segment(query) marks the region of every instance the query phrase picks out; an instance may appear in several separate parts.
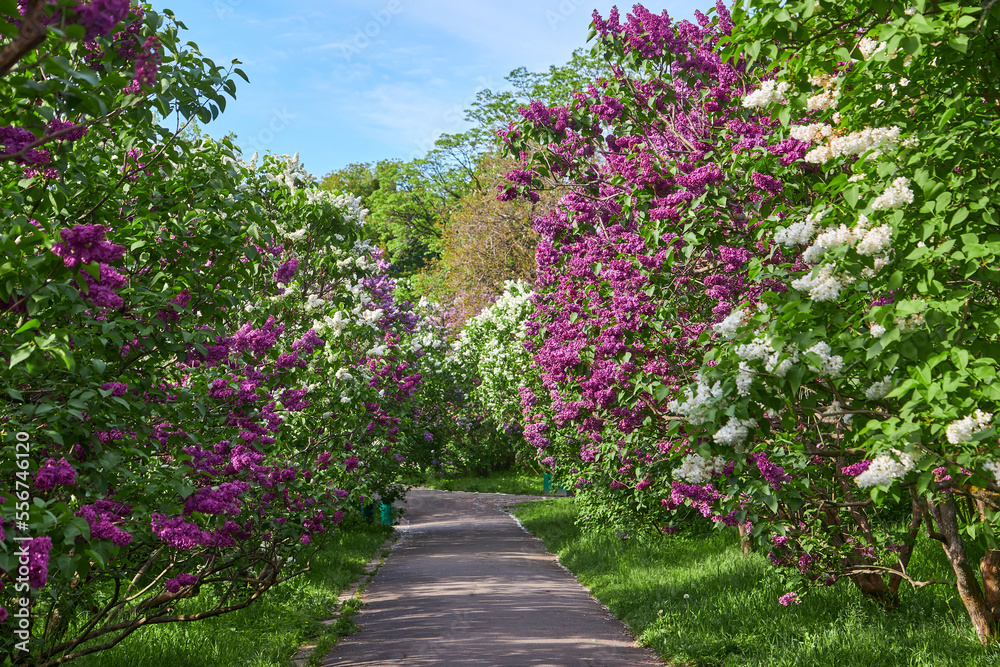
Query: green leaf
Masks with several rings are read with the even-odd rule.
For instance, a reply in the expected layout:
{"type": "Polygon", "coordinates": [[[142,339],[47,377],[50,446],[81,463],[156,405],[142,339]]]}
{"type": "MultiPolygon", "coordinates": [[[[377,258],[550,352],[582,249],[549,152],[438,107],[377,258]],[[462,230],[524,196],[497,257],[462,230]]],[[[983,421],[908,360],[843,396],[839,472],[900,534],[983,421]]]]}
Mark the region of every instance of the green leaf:
{"type": "Polygon", "coordinates": [[[776,497],[771,494],[763,495],[762,499],[767,506],[773,513],[777,513],[778,502],[776,497]]]}
{"type": "Polygon", "coordinates": [[[958,34],[947,42],[950,47],[963,54],[968,53],[969,48],[968,41],[968,36],[964,34],[958,34]]]}
{"type": "Polygon", "coordinates": [[[37,329],[40,325],[40,320],[36,319],[32,319],[27,322],[17,329],[14,333],[15,336],[26,331],[37,329]]]}
{"type": "Polygon", "coordinates": [[[14,368],[15,366],[29,358],[34,350],[34,346],[23,346],[12,353],[9,363],[9,368],[14,368]]]}

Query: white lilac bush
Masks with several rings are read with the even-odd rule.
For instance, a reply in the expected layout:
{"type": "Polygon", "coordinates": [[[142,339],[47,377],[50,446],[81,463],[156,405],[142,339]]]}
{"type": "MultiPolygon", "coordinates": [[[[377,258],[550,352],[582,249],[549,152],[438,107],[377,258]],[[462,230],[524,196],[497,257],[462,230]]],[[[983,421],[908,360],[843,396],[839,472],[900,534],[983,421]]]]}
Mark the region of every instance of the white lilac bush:
{"type": "Polygon", "coordinates": [[[522,419],[519,388],[523,386],[531,365],[531,357],[523,345],[526,338],[525,323],[533,308],[531,287],[522,282],[508,281],[504,286],[504,291],[494,304],[484,309],[466,323],[453,347],[455,354],[452,362],[465,370],[473,386],[472,397],[490,416],[499,429],[518,432],[522,419]]]}

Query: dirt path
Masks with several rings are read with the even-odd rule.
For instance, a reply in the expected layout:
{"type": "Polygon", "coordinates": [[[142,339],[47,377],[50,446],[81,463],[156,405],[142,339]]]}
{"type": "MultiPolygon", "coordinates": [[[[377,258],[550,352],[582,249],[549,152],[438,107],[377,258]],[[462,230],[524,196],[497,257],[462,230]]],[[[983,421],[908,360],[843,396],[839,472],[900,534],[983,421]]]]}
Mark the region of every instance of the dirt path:
{"type": "Polygon", "coordinates": [[[399,527],[401,535],[391,554],[363,595],[365,606],[355,620],[363,629],[341,642],[322,663],[327,667],[344,665],[551,666],[597,665],[614,666],[661,665],[650,651],[635,646],[620,622],[611,617],[535,538],[523,531],[501,508],[523,497],[414,489],[408,495],[407,512],[399,527]]]}

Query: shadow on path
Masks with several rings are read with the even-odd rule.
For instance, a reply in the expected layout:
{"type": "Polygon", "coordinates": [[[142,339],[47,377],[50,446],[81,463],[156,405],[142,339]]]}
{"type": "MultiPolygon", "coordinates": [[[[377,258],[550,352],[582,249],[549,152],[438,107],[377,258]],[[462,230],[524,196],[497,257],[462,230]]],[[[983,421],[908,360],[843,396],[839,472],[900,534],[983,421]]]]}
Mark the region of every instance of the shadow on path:
{"type": "Polygon", "coordinates": [[[394,550],[363,595],[365,606],[355,620],[363,629],[342,641],[324,660],[324,667],[345,665],[552,666],[636,666],[661,664],[650,651],[636,647],[620,622],[609,615],[572,576],[501,508],[506,505],[536,498],[493,494],[481,494],[414,489],[408,494],[407,509],[394,550]]]}

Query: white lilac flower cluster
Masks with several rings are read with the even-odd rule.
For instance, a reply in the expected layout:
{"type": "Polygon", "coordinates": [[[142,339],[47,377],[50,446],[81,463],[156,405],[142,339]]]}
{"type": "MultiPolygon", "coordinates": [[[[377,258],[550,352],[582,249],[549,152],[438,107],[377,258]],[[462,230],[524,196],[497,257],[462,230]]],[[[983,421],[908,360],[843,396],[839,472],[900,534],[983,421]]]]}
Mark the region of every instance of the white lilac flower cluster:
{"type": "Polygon", "coordinates": [[[827,138],[832,137],[834,133],[834,129],[831,125],[824,123],[813,123],[811,124],[793,126],[790,131],[791,138],[801,141],[811,143],[818,143],[827,138]]]}
{"type": "Polygon", "coordinates": [[[893,388],[892,373],[884,377],[882,381],[873,383],[865,392],[866,398],[870,400],[879,400],[886,397],[890,393],[893,388]]]}
{"type": "Polygon", "coordinates": [[[712,404],[717,402],[723,395],[722,382],[717,382],[713,385],[709,385],[703,376],[699,376],[697,386],[693,389],[689,386],[681,396],[686,400],[680,401],[676,399],[668,403],[667,407],[670,412],[686,417],[689,423],[696,425],[704,424],[707,419],[707,411],[712,404]]]}
{"type": "Polygon", "coordinates": [[[872,38],[868,37],[864,37],[858,43],[857,48],[865,60],[869,60],[877,53],[885,49],[888,43],[884,42],[879,42],[872,38]]]}
{"type": "MultiPolygon", "coordinates": [[[[863,223],[859,220],[859,227],[854,228],[863,232],[863,236],[858,240],[855,250],[860,254],[866,256],[870,256],[878,254],[890,246],[892,237],[892,228],[888,225],[881,225],[873,229],[865,229],[860,225],[863,223]]],[[[867,224],[867,218],[862,215],[863,222],[867,224]]]]}
{"type": "Polygon", "coordinates": [[[349,318],[345,318],[343,312],[337,311],[332,316],[327,315],[321,320],[313,320],[313,328],[317,335],[322,335],[327,332],[331,334],[335,337],[339,337],[350,322],[349,318]]]}
{"type": "Polygon", "coordinates": [[[871,203],[872,210],[885,210],[898,208],[906,204],[912,203],[914,199],[914,194],[909,186],[909,180],[903,176],[895,179],[890,187],[889,187],[871,203]]]}
{"type": "Polygon", "coordinates": [[[754,379],[754,375],[748,363],[744,361],[739,364],[738,373],[736,379],[737,391],[740,396],[748,396],[754,379]]]}
{"type": "Polygon", "coordinates": [[[745,312],[741,309],[736,309],[722,321],[713,326],[714,330],[724,337],[729,338],[733,337],[743,322],[745,312]]]}
{"type": "MultiPolygon", "coordinates": [[[[856,225],[850,228],[843,224],[823,230],[817,234],[816,223],[822,219],[824,212],[809,213],[806,219],[775,232],[775,241],[782,245],[788,246],[811,243],[802,255],[804,261],[815,264],[821,262],[827,252],[839,246],[853,246],[860,255],[874,256],[874,268],[865,268],[864,277],[870,277],[889,263],[888,255],[880,254],[891,248],[892,230],[888,224],[869,229],[869,218],[861,214],[856,225]]],[[[845,284],[852,284],[857,277],[850,275],[836,275],[834,265],[830,264],[820,267],[809,274],[791,281],[792,288],[809,294],[810,298],[816,301],[829,301],[838,297],[845,284]]]]}
{"type": "Polygon", "coordinates": [[[363,306],[359,306],[355,308],[355,314],[360,314],[361,318],[359,323],[367,325],[376,329],[378,321],[384,316],[384,310],[380,308],[370,309],[363,309],[363,306]]]}
{"type": "Polygon", "coordinates": [[[681,465],[673,471],[673,476],[678,479],[693,484],[704,484],[711,480],[712,476],[721,472],[726,464],[726,459],[720,456],[706,458],[694,452],[685,456],[681,465]]]}
{"type": "Polygon", "coordinates": [[[952,423],[946,429],[946,437],[950,444],[957,444],[970,441],[975,434],[988,428],[992,420],[993,415],[977,409],[975,413],[952,423]]]}
{"type": "Polygon", "coordinates": [[[836,247],[844,245],[854,245],[865,232],[864,225],[868,219],[862,216],[857,226],[849,229],[844,223],[835,228],[829,228],[818,234],[813,242],[802,254],[802,260],[813,265],[819,263],[826,252],[836,247]]]}
{"type": "Polygon", "coordinates": [[[743,98],[742,103],[745,108],[762,108],[774,103],[779,103],[783,102],[785,93],[789,90],[789,84],[786,82],[779,82],[772,80],[762,82],[761,88],[749,94],[743,98]]]}
{"type": "Polygon", "coordinates": [[[808,110],[812,111],[819,110],[827,110],[835,107],[840,95],[840,92],[836,85],[836,77],[825,73],[810,76],[809,81],[812,85],[824,88],[821,92],[808,98],[806,105],[808,110]]]}
{"type": "Polygon", "coordinates": [[[838,355],[833,355],[829,344],[824,341],[820,341],[805,351],[808,354],[816,354],[820,359],[820,366],[817,367],[810,364],[810,368],[817,371],[822,375],[830,377],[837,377],[842,371],[844,362],[842,356],[838,355]]]}
{"type": "MultiPolygon", "coordinates": [[[[737,345],[734,351],[743,361],[740,365],[741,374],[745,372],[749,376],[749,361],[763,361],[765,369],[768,373],[773,373],[779,377],[785,377],[793,364],[798,362],[799,358],[798,352],[794,349],[789,353],[774,350],[770,336],[756,337],[751,343],[737,345]]],[[[738,390],[741,379],[738,375],[737,380],[738,390]]],[[[752,375],[749,379],[752,383],[752,375]]],[[[746,395],[741,391],[741,395],[746,395]]]]}
{"type": "Polygon", "coordinates": [[[816,225],[825,217],[827,210],[822,210],[809,213],[804,220],[794,223],[788,227],[780,229],[775,235],[775,241],[786,247],[808,243],[812,240],[816,233],[816,225]]]}
{"type": "Polygon", "coordinates": [[[874,159],[888,151],[897,148],[902,142],[900,138],[901,130],[897,125],[887,128],[873,128],[867,127],[862,130],[845,135],[833,135],[823,144],[808,152],[804,157],[805,162],[813,164],[821,164],[836,158],[857,155],[868,154],[868,159],[874,159]]]}
{"type": "Polygon", "coordinates": [[[314,293],[310,293],[307,298],[307,301],[305,307],[307,311],[316,310],[320,309],[326,304],[326,300],[320,297],[314,293]]]}
{"type": "Polygon", "coordinates": [[[346,222],[351,223],[359,227],[364,227],[369,210],[363,207],[361,198],[348,194],[335,194],[327,193],[327,201],[339,209],[346,222]]]}
{"type": "Polygon", "coordinates": [[[856,484],[862,488],[866,488],[888,484],[894,480],[902,477],[915,468],[916,453],[908,453],[893,449],[891,454],[882,454],[872,460],[867,470],[855,478],[856,484]]]}
{"type": "Polygon", "coordinates": [[[357,255],[355,256],[348,256],[336,262],[337,267],[341,269],[351,269],[355,270],[366,271],[377,268],[377,264],[364,255],[357,255]]]}
{"type": "Polygon", "coordinates": [[[837,299],[844,285],[834,273],[835,265],[824,265],[811,273],[791,281],[791,288],[808,293],[810,298],[815,301],[827,301],[837,299]]]}
{"type": "Polygon", "coordinates": [[[1000,461],[990,461],[984,464],[983,463],[983,468],[992,473],[997,483],[1000,484],[1000,461]]]}
{"type": "Polygon", "coordinates": [[[774,238],[776,242],[786,247],[808,243],[812,243],[802,254],[803,261],[814,264],[819,263],[826,252],[841,245],[853,245],[859,254],[870,256],[879,253],[888,248],[891,242],[891,226],[882,225],[873,229],[869,228],[870,221],[866,215],[859,215],[858,221],[854,227],[849,228],[843,223],[835,228],[831,227],[817,233],[817,223],[825,216],[825,211],[809,213],[804,220],[777,231],[774,238]]]}
{"type": "Polygon", "coordinates": [[[736,380],[737,391],[740,396],[748,396],[754,378],[754,374],[748,362],[750,361],[767,359],[772,352],[769,337],[757,337],[750,343],[736,346],[735,352],[742,360],[739,364],[736,380]]]}
{"type": "Polygon", "coordinates": [[[456,367],[470,369],[482,381],[472,392],[489,411],[498,425],[519,418],[521,411],[519,389],[524,382],[523,371],[531,365],[531,356],[523,346],[526,320],[534,310],[531,287],[523,282],[507,281],[504,293],[494,304],[468,321],[459,338],[451,345],[454,352],[449,358],[456,367]]]}
{"type": "Polygon", "coordinates": [[[901,333],[906,333],[923,327],[925,323],[923,312],[919,312],[908,316],[898,316],[894,319],[894,323],[901,333]]]}
{"type": "Polygon", "coordinates": [[[444,344],[442,340],[432,332],[429,332],[419,335],[413,338],[411,342],[411,349],[415,352],[425,349],[432,349],[437,350],[444,344]]]}
{"type": "Polygon", "coordinates": [[[729,446],[742,442],[748,436],[750,428],[756,425],[755,420],[744,420],[734,417],[730,417],[726,424],[713,434],[713,440],[720,445],[729,446]]]}

